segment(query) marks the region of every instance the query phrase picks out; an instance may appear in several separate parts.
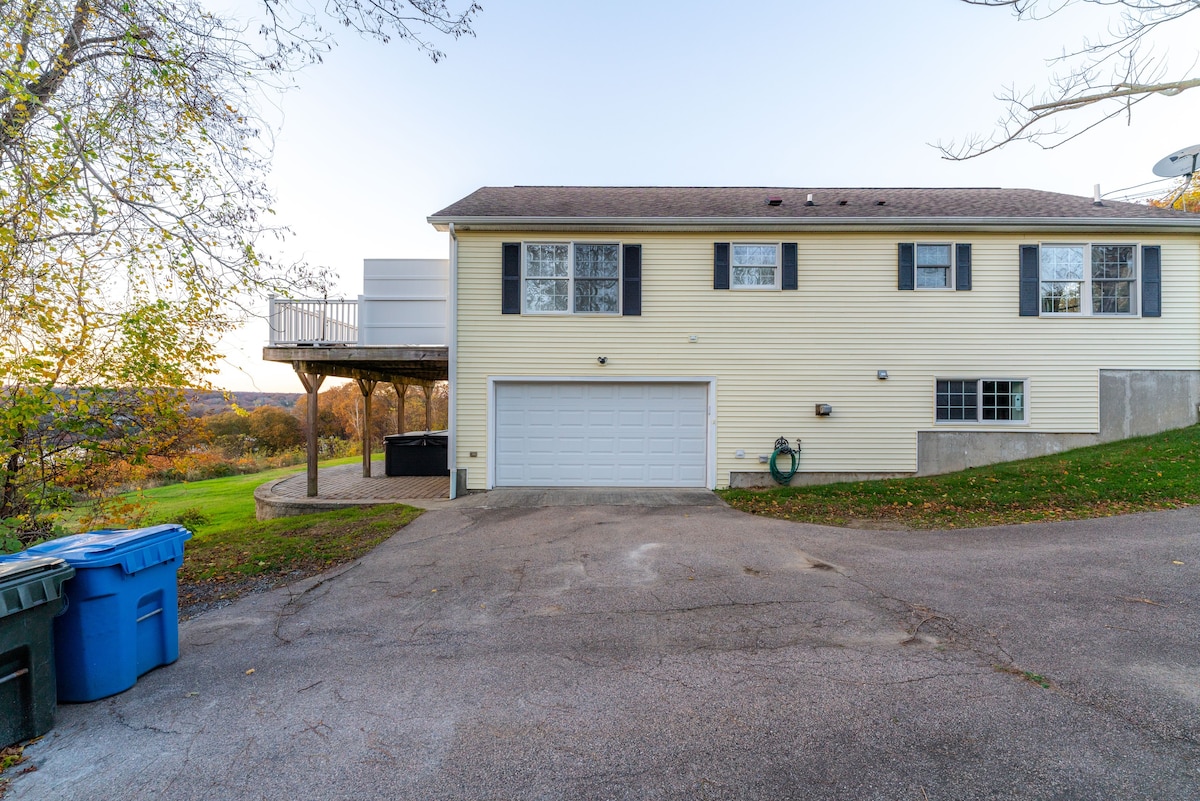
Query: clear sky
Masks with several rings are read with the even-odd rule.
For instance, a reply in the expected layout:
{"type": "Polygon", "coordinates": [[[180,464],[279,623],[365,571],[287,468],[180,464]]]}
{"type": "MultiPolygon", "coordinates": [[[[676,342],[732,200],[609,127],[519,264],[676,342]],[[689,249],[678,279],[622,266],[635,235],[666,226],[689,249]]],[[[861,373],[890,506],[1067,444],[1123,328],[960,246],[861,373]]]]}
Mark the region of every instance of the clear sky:
{"type": "MultiPolygon", "coordinates": [[[[1110,13],[1085,7],[1046,20],[1017,22],[1007,10],[971,6],[955,0],[757,1],[750,3],[671,0],[483,0],[475,37],[440,43],[448,58],[437,65],[402,41],[384,45],[338,29],[336,50],[298,77],[299,87],[280,98],[273,174],[278,220],[295,232],[282,255],[332,267],[341,276],[334,296],[354,298],[362,289],[362,259],[446,257],[449,243],[425,218],[483,185],[651,185],[871,187],[901,186],[992,186],[1033,188],[1090,196],[1095,183],[1107,194],[1155,180],[1150,167],[1164,155],[1200,141],[1200,88],[1175,98],[1155,97],[1135,108],[1131,126],[1115,120],[1054,151],[1020,142],[974,161],[946,162],[930,144],[990,131],[1005,108],[993,97],[1006,86],[1040,86],[1054,69],[1045,60],[1104,32],[1110,13]]],[[[268,327],[256,320],[224,344],[228,358],[216,384],[230,390],[299,391],[302,386],[289,368],[260,361],[268,327]]],[[[1198,23],[1188,19],[1176,24],[1160,53],[1180,72],[1197,62],[1198,23]]]]}

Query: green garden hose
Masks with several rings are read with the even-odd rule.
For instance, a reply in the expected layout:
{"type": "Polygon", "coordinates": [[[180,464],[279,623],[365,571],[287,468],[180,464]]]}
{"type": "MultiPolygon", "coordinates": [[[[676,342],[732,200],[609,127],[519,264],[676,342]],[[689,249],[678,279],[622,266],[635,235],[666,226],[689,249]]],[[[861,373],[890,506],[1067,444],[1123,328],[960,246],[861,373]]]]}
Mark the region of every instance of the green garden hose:
{"type": "Polygon", "coordinates": [[[775,442],[775,447],[769,462],[770,473],[775,481],[781,485],[788,485],[798,470],[800,449],[798,440],[797,446],[793,448],[785,437],[781,437],[775,442]],[[777,460],[780,455],[788,455],[791,459],[790,469],[786,471],[780,470],[777,465],[777,460]]]}

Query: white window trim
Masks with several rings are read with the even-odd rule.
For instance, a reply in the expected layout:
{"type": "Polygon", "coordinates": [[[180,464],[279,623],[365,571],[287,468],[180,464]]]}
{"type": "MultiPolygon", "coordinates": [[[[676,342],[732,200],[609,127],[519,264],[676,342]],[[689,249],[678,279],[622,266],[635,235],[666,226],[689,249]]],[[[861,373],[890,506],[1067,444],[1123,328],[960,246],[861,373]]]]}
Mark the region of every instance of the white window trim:
{"type": "Polygon", "coordinates": [[[745,291],[773,291],[780,290],[782,286],[782,242],[754,241],[739,241],[730,243],[729,266],[730,271],[729,280],[730,290],[745,291]],[[738,285],[734,278],[737,265],[734,256],[737,246],[769,246],[775,249],[774,285],[738,285]]]}
{"type": "Polygon", "coordinates": [[[914,290],[935,292],[956,291],[956,276],[956,243],[950,242],[914,242],[913,247],[913,282],[914,290]],[[936,246],[949,248],[949,262],[947,266],[947,285],[942,287],[922,287],[919,282],[920,265],[917,254],[919,249],[924,246],[936,246]]]}
{"type": "Polygon", "coordinates": [[[1039,317],[1061,317],[1140,318],[1142,307],[1142,246],[1140,242],[1102,240],[1090,242],[1049,242],[1039,243],[1038,261],[1038,307],[1039,317]],[[1127,246],[1133,249],[1135,276],[1132,280],[1134,287],[1131,300],[1134,310],[1127,313],[1092,311],[1092,247],[1127,246]],[[1080,299],[1080,312],[1051,312],[1043,311],[1041,305],[1043,301],[1041,267],[1042,250],[1047,247],[1080,247],[1084,249],[1084,276],[1080,299]]]}
{"type": "Polygon", "coordinates": [[[530,240],[521,242],[520,277],[521,305],[522,315],[539,316],[620,317],[623,312],[624,264],[624,242],[605,239],[593,241],[587,240],[530,240]],[[587,245],[616,245],[618,257],[617,294],[617,309],[611,312],[578,312],[574,311],[575,299],[575,248],[576,244],[587,245]],[[528,279],[526,254],[528,245],[568,245],[568,275],[565,279],[557,278],[552,280],[567,280],[569,307],[566,311],[549,310],[541,311],[530,310],[527,304],[526,283],[528,279]]]}
{"type": "Polygon", "coordinates": [[[977,429],[981,427],[1026,427],[1031,425],[1030,398],[1030,379],[1026,377],[1000,377],[987,375],[971,378],[959,375],[951,376],[939,376],[934,377],[932,412],[933,422],[936,427],[952,427],[961,426],[977,429]],[[996,381],[1019,382],[1023,384],[1024,412],[1024,420],[983,420],[982,415],[983,392],[981,384],[985,381],[996,381]],[[974,420],[940,420],[937,416],[937,384],[940,381],[976,382],[976,416],[974,420]]]}

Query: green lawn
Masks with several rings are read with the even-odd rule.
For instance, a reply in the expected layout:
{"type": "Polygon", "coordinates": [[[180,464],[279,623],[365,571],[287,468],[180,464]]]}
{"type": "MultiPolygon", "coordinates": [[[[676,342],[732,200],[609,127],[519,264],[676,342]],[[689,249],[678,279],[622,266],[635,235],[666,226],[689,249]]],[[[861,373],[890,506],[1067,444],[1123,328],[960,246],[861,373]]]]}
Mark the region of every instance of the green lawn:
{"type": "MultiPolygon", "coordinates": [[[[139,526],[179,522],[194,534],[185,546],[184,564],[179,573],[180,606],[185,617],[213,603],[231,600],[243,594],[303,578],[356,559],[404,527],[422,513],[420,509],[399,504],[356,508],[264,521],[256,520],[253,491],[261,484],[305,470],[300,465],[256,473],[183,483],[127,493],[122,498],[145,508],[144,517],[135,524],[139,526]]],[[[321,462],[322,467],[359,462],[359,456],[321,462]]],[[[83,530],[69,518],[65,521],[68,530],[83,530]]],[[[84,511],[78,510],[73,519],[78,522],[84,511]]]]}
{"type": "Polygon", "coordinates": [[[1200,425],[1184,429],[1031,459],[936,476],[803,487],[778,487],[762,490],[724,490],[719,493],[734,507],[755,514],[830,525],[870,525],[916,529],[963,528],[1049,520],[1076,519],[1180,507],[1200,503],[1200,425]]]}
{"type": "MultiPolygon", "coordinates": [[[[121,499],[145,506],[147,520],[153,523],[176,522],[195,523],[195,528],[208,536],[246,527],[255,522],[254,488],[262,484],[304,471],[305,467],[301,465],[273,469],[256,473],[173,484],[125,493],[121,499]],[[195,509],[201,512],[203,522],[197,521],[192,513],[195,509]]],[[[81,509],[64,516],[63,525],[70,531],[79,530],[78,520],[85,510],[81,509]]],[[[320,468],[359,462],[362,457],[352,456],[320,462],[320,468]]]]}

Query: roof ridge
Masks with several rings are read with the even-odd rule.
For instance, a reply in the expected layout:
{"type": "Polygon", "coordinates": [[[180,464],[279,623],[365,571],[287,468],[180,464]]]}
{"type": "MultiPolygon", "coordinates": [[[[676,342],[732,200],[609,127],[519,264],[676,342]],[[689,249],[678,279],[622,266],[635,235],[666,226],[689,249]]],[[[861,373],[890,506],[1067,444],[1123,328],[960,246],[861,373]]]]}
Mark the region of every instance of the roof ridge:
{"type": "Polygon", "coordinates": [[[692,220],[708,224],[759,221],[762,225],[877,224],[883,225],[960,224],[996,225],[1039,224],[1067,225],[1075,221],[1095,226],[1113,223],[1176,225],[1187,230],[1200,229],[1200,215],[1124,201],[1105,200],[1097,204],[1093,197],[1040,189],[989,187],[815,187],[581,186],[549,186],[482,187],[430,217],[433,222],[503,220],[513,225],[541,222],[620,225],[625,221],[677,226],[692,220]]]}

